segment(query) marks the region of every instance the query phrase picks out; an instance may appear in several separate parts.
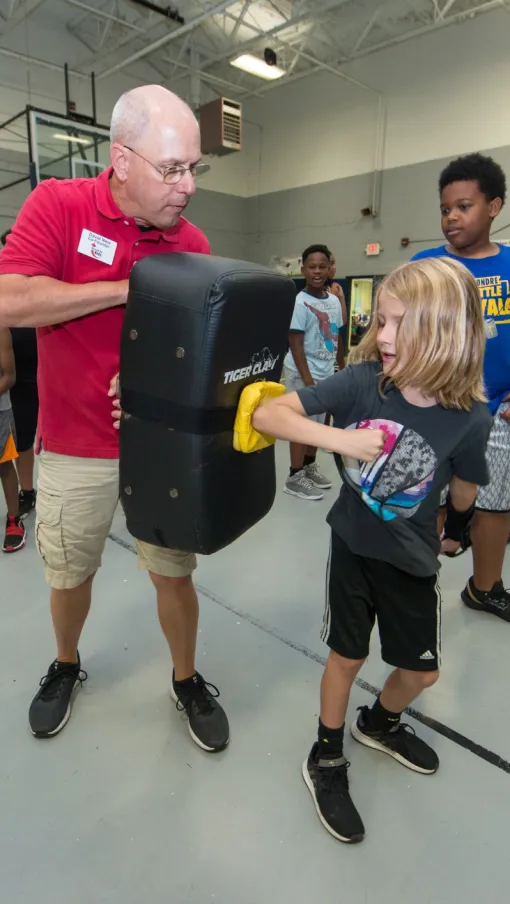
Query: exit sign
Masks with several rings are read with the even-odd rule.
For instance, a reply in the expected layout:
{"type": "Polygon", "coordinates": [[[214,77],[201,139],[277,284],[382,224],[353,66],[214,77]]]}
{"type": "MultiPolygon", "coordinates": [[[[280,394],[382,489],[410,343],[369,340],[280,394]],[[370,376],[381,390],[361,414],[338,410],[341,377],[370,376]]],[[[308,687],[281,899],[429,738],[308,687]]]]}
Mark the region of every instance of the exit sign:
{"type": "Polygon", "coordinates": [[[367,256],[371,256],[380,254],[381,250],[381,244],[378,242],[372,243],[367,244],[366,248],[366,252],[367,256]]]}

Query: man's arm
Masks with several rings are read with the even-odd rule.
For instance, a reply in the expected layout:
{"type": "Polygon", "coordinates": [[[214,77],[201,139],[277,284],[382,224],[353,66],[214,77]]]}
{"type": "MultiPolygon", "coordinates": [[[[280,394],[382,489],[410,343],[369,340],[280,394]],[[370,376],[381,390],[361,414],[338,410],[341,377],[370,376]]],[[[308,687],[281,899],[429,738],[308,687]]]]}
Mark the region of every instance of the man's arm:
{"type": "Polygon", "coordinates": [[[71,284],[46,276],[27,276],[10,273],[0,275],[0,328],[10,326],[28,327],[47,326],[71,320],[112,307],[119,306],[126,303],[128,291],[128,280],[112,282],[95,282],[80,284],[71,284]]]}
{"type": "Polygon", "coordinates": [[[0,370],[1,374],[0,381],[0,397],[9,391],[16,382],[15,362],[11,335],[9,329],[0,329],[0,370]]]}
{"type": "Polygon", "coordinates": [[[296,366],[305,386],[314,386],[314,381],[310,372],[304,349],[304,332],[296,332],[289,332],[289,343],[291,352],[296,366]]]}
{"type": "Polygon", "coordinates": [[[65,249],[68,239],[66,232],[66,217],[70,201],[61,183],[50,180],[39,184],[23,204],[0,257],[0,326],[47,326],[73,319],[125,303],[127,296],[127,280],[119,282],[93,282],[77,285],[62,282],[65,249]]]}

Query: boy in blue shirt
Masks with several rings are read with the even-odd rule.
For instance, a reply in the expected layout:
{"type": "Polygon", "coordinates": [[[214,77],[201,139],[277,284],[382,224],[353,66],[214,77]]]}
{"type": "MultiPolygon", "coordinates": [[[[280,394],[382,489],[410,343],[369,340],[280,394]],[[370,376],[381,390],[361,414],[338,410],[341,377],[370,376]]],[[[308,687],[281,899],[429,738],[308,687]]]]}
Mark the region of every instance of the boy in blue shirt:
{"type": "Polygon", "coordinates": [[[510,526],[510,249],[491,241],[490,232],[494,221],[502,209],[506,195],[506,178],[502,169],[492,158],[477,154],[471,154],[452,161],[441,174],[439,181],[442,229],[448,244],[417,253],[414,259],[429,257],[453,257],[469,269],[477,282],[480,294],[487,341],[484,364],[484,377],[489,409],[494,419],[487,449],[490,484],[479,489],[471,531],[474,571],[461,595],[463,601],[469,608],[494,614],[510,622],[510,594],[503,587],[502,570],[510,526]]]}
{"type": "MultiPolygon", "coordinates": [[[[329,292],[327,286],[331,264],[331,253],[326,246],[317,244],[308,247],[302,254],[302,274],[305,280],[305,289],[297,295],[289,336],[290,349],[285,360],[285,380],[287,391],[292,392],[314,385],[334,374],[336,364],[340,370],[344,367],[343,348],[339,336],[343,322],[341,302],[337,296],[329,292]]],[[[285,493],[310,501],[323,499],[324,490],[331,488],[332,482],[320,472],[316,460],[316,449],[296,443],[290,443],[291,468],[285,487],[285,493]]],[[[320,415],[313,418],[324,424],[325,416],[320,415]]]]}

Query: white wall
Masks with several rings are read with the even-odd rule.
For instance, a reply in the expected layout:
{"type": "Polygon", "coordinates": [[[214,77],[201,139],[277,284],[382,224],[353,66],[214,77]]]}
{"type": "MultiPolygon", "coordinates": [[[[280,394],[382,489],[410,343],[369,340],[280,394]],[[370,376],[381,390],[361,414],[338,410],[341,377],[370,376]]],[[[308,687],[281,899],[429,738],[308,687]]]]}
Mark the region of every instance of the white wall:
{"type": "MultiPolygon", "coordinates": [[[[510,14],[502,9],[471,20],[401,44],[354,62],[345,71],[359,80],[382,91],[387,101],[387,125],[384,160],[386,169],[510,144],[510,118],[508,111],[510,14]]],[[[349,177],[370,171],[374,167],[376,97],[330,74],[320,74],[267,92],[265,100],[252,100],[246,106],[246,114],[263,126],[262,168],[259,180],[262,194],[349,177]]],[[[248,181],[248,194],[256,194],[255,186],[248,181]]]]}

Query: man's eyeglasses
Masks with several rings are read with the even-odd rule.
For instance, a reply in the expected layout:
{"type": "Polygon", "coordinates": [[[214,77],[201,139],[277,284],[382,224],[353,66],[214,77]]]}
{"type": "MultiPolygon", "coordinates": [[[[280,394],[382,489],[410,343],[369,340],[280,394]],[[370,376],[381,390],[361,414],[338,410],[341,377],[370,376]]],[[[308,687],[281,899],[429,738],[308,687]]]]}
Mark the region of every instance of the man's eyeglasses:
{"type": "Polygon", "coordinates": [[[162,178],[165,184],[176,184],[180,182],[188,170],[195,180],[210,171],[210,165],[205,163],[200,163],[194,164],[189,167],[179,166],[170,166],[168,167],[156,165],[131,147],[124,145],[125,148],[149,164],[162,178]]]}

